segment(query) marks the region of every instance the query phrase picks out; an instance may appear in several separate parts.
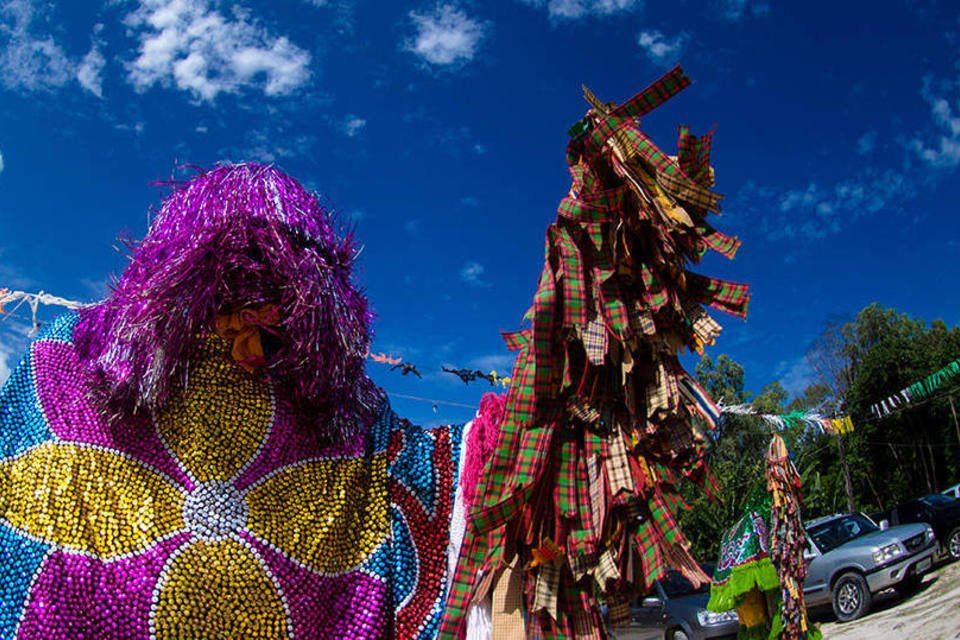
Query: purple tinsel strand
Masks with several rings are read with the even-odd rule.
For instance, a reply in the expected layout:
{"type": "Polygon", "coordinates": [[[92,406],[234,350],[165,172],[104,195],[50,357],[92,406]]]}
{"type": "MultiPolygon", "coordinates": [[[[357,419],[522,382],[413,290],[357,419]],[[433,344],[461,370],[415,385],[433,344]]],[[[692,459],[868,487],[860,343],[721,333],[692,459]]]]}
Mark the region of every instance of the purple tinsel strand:
{"type": "Polygon", "coordinates": [[[327,213],[298,182],[274,168],[255,164],[220,166],[174,186],[174,191],[165,199],[144,240],[132,247],[130,262],[105,301],[82,311],[76,334],[78,348],[96,370],[103,403],[110,417],[128,417],[145,409],[154,410],[165,404],[173,388],[186,386],[190,358],[198,338],[211,330],[215,316],[250,304],[275,303],[281,313],[280,345],[267,361],[266,371],[303,417],[318,424],[336,440],[350,439],[372,418],[379,395],[363,369],[369,346],[371,317],[366,299],[349,279],[356,250],[352,237],[338,238],[327,213]]]}

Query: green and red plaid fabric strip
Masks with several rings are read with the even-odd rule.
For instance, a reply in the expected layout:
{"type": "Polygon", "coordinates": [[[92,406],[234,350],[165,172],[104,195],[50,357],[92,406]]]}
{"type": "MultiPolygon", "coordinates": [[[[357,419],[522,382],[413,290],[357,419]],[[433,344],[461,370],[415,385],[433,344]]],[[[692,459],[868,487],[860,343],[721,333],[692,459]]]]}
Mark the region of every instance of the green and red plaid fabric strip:
{"type": "Polygon", "coordinates": [[[627,192],[626,185],[611,189],[596,191],[589,191],[585,189],[576,197],[569,196],[563,199],[558,208],[558,213],[561,217],[581,222],[604,222],[609,220],[622,209],[624,198],[627,192]]]}
{"type": "Polygon", "coordinates": [[[556,309],[557,305],[557,297],[555,277],[548,262],[544,268],[538,288],[534,297],[532,326],[533,332],[533,340],[531,352],[534,375],[533,401],[535,409],[539,410],[542,403],[553,398],[559,388],[560,364],[555,350],[557,337],[556,309]]]}
{"type": "Polygon", "coordinates": [[[531,340],[531,331],[528,329],[512,332],[500,332],[509,351],[518,351],[527,348],[531,340]]]}
{"type": "Polygon", "coordinates": [[[729,259],[733,259],[742,243],[738,238],[729,236],[717,230],[707,227],[702,237],[706,245],[729,259]]]}
{"type": "Polygon", "coordinates": [[[578,247],[567,229],[560,225],[554,223],[548,230],[548,240],[558,255],[560,271],[554,277],[560,284],[563,295],[562,314],[562,325],[567,328],[582,327],[587,324],[587,316],[588,304],[583,261],[578,247]]]}
{"type": "Polygon", "coordinates": [[[555,486],[555,496],[558,515],[567,518],[575,518],[580,504],[577,483],[577,462],[578,454],[576,442],[569,436],[573,435],[565,430],[560,446],[555,448],[559,457],[557,464],[558,469],[555,486]]]}
{"type": "Polygon", "coordinates": [[[480,570],[492,571],[492,567],[484,566],[487,546],[487,536],[480,534],[468,523],[461,549],[460,556],[446,601],[437,638],[444,640],[458,640],[464,636],[469,608],[473,600],[475,584],[480,578],[480,570]]]}
{"type": "MultiPolygon", "coordinates": [[[[534,485],[540,478],[549,455],[551,440],[557,425],[552,423],[547,425],[530,427],[521,430],[519,447],[514,448],[511,455],[507,453],[506,466],[488,466],[485,471],[486,475],[498,475],[497,484],[503,488],[498,502],[487,501],[478,508],[472,508],[471,519],[475,527],[481,531],[486,531],[502,525],[515,517],[522,506],[530,500],[534,485]]],[[[498,455],[496,461],[500,461],[502,457],[498,455]]]]}
{"type": "Polygon", "coordinates": [[[737,283],[700,275],[689,271],[686,276],[688,285],[688,292],[698,301],[741,318],[746,318],[749,299],[749,285],[742,283],[737,283]]]}
{"type": "Polygon", "coordinates": [[[646,590],[652,589],[656,580],[663,575],[663,556],[661,551],[660,538],[657,528],[651,518],[648,517],[637,525],[636,531],[633,537],[641,563],[644,586],[646,590]]]}
{"type": "Polygon", "coordinates": [[[618,280],[613,269],[598,266],[592,269],[595,288],[599,296],[605,324],[613,334],[622,340],[626,338],[630,329],[629,312],[624,302],[624,296],[618,280]]]}
{"type": "Polygon", "coordinates": [[[668,194],[697,208],[715,212],[719,211],[719,202],[722,197],[687,178],[675,161],[666,154],[647,136],[634,126],[624,126],[619,131],[619,137],[631,148],[627,151],[633,151],[653,169],[658,183],[668,194]]]}
{"type": "Polygon", "coordinates": [[[652,269],[647,263],[641,263],[641,279],[644,286],[642,297],[646,310],[656,312],[669,302],[669,294],[664,286],[652,269]]]}
{"type": "Polygon", "coordinates": [[[670,99],[691,84],[690,80],[678,64],[646,88],[613,110],[611,115],[632,118],[642,117],[670,99]]]}
{"type": "Polygon", "coordinates": [[[714,129],[700,138],[691,134],[687,126],[681,125],[679,129],[678,150],[678,163],[680,167],[689,178],[702,186],[711,187],[710,164],[710,153],[714,129]]]}

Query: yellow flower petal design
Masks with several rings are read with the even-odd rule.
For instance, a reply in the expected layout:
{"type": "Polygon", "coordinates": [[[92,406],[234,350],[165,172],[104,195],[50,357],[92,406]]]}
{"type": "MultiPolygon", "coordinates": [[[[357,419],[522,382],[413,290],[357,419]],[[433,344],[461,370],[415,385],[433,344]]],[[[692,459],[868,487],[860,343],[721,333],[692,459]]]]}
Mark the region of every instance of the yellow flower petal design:
{"type": "Polygon", "coordinates": [[[273,406],[266,384],[240,368],[229,356],[229,343],[220,338],[210,335],[192,362],[186,391],[178,389],[157,418],[157,426],[161,435],[181,464],[201,483],[213,480],[227,481],[233,478],[256,453],[266,436],[272,420],[273,406]]]}
{"type": "Polygon", "coordinates": [[[226,539],[218,541],[198,541],[188,546],[172,558],[161,579],[152,617],[151,631],[157,640],[172,639],[181,640],[222,638],[227,639],[253,638],[265,640],[288,637],[288,618],[280,594],[258,557],[237,540],[226,539]]]}
{"type": "Polygon", "coordinates": [[[386,472],[386,456],[379,455],[370,460],[351,457],[345,458],[311,460],[285,469],[256,486],[245,495],[249,508],[248,529],[298,562],[320,573],[337,574],[353,569],[367,559],[386,538],[388,531],[386,472]]]}
{"type": "Polygon", "coordinates": [[[104,448],[65,442],[48,441],[38,445],[19,456],[0,462],[0,514],[14,527],[66,549],[90,553],[105,559],[145,549],[160,538],[184,527],[181,511],[185,496],[182,490],[158,473],[133,459],[104,448]]]}

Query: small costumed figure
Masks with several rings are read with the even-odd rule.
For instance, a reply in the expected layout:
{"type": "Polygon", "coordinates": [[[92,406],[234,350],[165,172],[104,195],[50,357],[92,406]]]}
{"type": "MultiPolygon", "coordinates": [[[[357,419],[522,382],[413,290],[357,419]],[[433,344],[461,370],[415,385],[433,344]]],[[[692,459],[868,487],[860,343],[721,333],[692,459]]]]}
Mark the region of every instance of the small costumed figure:
{"type": "Polygon", "coordinates": [[[805,533],[801,518],[800,478],[789,457],[785,443],[780,435],[774,433],[766,458],[766,491],[756,491],[748,501],[745,515],[723,535],[719,559],[714,573],[708,610],[718,612],[736,610],[739,621],[738,640],[820,640],[822,635],[819,629],[809,623],[803,597],[803,584],[807,569],[803,556],[805,533]]]}
{"type": "Polygon", "coordinates": [[[272,167],[246,164],[218,167],[172,187],[143,241],[132,248],[129,264],[106,300],[59,318],[43,330],[0,392],[0,638],[176,639],[243,638],[431,638],[436,634],[446,589],[449,535],[464,432],[458,427],[424,430],[398,418],[363,370],[369,349],[371,316],[365,299],[350,280],[356,246],[335,234],[327,214],[297,182],[272,167]]]}

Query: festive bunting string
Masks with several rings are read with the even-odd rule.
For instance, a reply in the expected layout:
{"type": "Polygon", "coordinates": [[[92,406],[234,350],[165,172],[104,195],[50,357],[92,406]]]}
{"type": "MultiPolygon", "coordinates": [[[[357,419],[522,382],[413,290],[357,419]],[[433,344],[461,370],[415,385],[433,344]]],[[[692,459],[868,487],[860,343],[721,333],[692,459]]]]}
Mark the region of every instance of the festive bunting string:
{"type": "Polygon", "coordinates": [[[748,415],[759,417],[776,431],[782,431],[803,424],[807,424],[824,432],[833,435],[844,435],[855,430],[850,415],[837,418],[826,418],[815,412],[794,411],[787,414],[769,414],[758,411],[749,404],[724,405],[720,403],[719,408],[720,414],[748,415]]]}
{"type": "Polygon", "coordinates": [[[926,398],[949,381],[960,375],[960,357],[934,373],[921,380],[914,383],[883,400],[871,406],[871,412],[878,418],[884,418],[893,412],[919,400],[926,398]]]}

